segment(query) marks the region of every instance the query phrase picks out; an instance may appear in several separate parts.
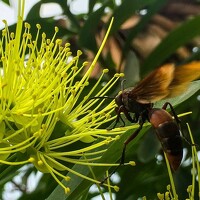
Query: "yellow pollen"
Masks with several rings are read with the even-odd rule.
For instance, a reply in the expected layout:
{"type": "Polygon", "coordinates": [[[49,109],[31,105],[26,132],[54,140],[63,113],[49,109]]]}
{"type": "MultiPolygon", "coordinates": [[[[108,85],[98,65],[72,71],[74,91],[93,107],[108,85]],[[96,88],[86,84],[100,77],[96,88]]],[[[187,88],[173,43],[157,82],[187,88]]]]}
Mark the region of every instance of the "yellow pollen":
{"type": "Polygon", "coordinates": [[[167,189],[168,191],[172,188],[171,187],[170,185],[167,185],[167,189]]]}
{"type": "Polygon", "coordinates": [[[189,185],[187,189],[187,191],[189,194],[192,190],[192,185],[189,185]]]}
{"type": "Polygon", "coordinates": [[[14,39],[15,34],[12,32],[10,35],[11,39],[14,39]]]}
{"type": "Polygon", "coordinates": [[[61,45],[62,44],[62,40],[61,39],[57,39],[56,42],[56,44],[61,45]]]}
{"type": "Polygon", "coordinates": [[[129,163],[131,166],[135,166],[137,164],[133,161],[129,161],[129,163]]]}
{"type": "Polygon", "coordinates": [[[104,68],[103,73],[108,73],[109,71],[109,69],[105,69],[104,68]]]}
{"type": "Polygon", "coordinates": [[[68,176],[66,176],[65,179],[66,181],[70,181],[72,179],[68,176]]]}
{"type": "Polygon", "coordinates": [[[37,29],[41,29],[41,25],[40,24],[36,24],[37,29]]]}
{"type": "Polygon", "coordinates": [[[165,199],[164,198],[164,194],[158,193],[157,192],[157,197],[161,200],[165,199]]]}
{"type": "Polygon", "coordinates": [[[2,20],[2,22],[6,25],[7,25],[7,21],[6,20],[2,20]]]}
{"type": "Polygon", "coordinates": [[[120,188],[118,186],[114,186],[114,190],[117,192],[118,192],[120,188]]]}
{"type": "Polygon", "coordinates": [[[165,192],[165,199],[167,196],[168,198],[170,193],[169,192],[165,192]]]}
{"type": "Polygon", "coordinates": [[[42,166],[43,165],[43,161],[41,160],[39,160],[38,163],[39,166],[42,166]]]}
{"type": "Polygon", "coordinates": [[[58,27],[55,27],[55,31],[56,33],[60,30],[59,29],[58,27]]]}
{"type": "Polygon", "coordinates": [[[32,163],[36,160],[32,157],[31,157],[27,160],[32,163]]]}
{"type": "Polygon", "coordinates": [[[113,76],[116,77],[120,77],[122,76],[118,73],[117,73],[113,76]]]}
{"type": "Polygon", "coordinates": [[[24,27],[30,29],[30,27],[31,27],[29,23],[25,22],[24,26],[26,26],[24,27]]]}
{"type": "Polygon", "coordinates": [[[88,66],[89,62],[85,61],[83,64],[83,66],[88,66]]]}
{"type": "Polygon", "coordinates": [[[82,55],[82,51],[78,50],[77,52],[77,56],[78,56],[82,55]]]}
{"type": "Polygon", "coordinates": [[[116,140],[120,139],[120,135],[118,135],[115,137],[115,141],[116,140]]]}
{"type": "Polygon", "coordinates": [[[67,187],[65,189],[65,194],[66,194],[70,193],[70,189],[71,188],[67,187]]]}

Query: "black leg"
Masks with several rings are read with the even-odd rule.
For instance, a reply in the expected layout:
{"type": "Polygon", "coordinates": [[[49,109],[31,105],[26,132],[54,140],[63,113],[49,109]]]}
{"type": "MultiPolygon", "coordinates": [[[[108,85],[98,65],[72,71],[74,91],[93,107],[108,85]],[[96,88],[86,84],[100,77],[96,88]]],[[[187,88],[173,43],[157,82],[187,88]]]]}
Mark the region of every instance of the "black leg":
{"type": "Polygon", "coordinates": [[[167,102],[163,105],[162,109],[166,110],[168,105],[169,105],[170,108],[175,120],[179,127],[180,127],[181,120],[179,119],[172,105],[170,104],[172,103],[167,102]]]}
{"type": "Polygon", "coordinates": [[[123,126],[125,126],[125,123],[120,114],[121,114],[122,110],[122,106],[118,107],[117,106],[115,110],[117,115],[115,122],[115,123],[112,129],[114,129],[119,121],[121,120],[123,122],[123,126]]]}
{"type": "Polygon", "coordinates": [[[181,133],[181,135],[185,142],[192,146],[199,146],[197,144],[193,144],[189,141],[188,140],[183,134],[183,133],[180,123],[181,125],[181,121],[178,117],[172,105],[170,104],[172,103],[167,102],[163,105],[162,109],[166,110],[167,106],[169,105],[170,108],[176,122],[178,126],[181,133]]]}
{"type": "Polygon", "coordinates": [[[120,166],[124,165],[125,157],[126,148],[129,143],[138,135],[141,130],[143,126],[144,122],[141,121],[140,124],[139,128],[124,142],[124,144],[120,160],[120,164],[108,175],[110,176],[107,176],[102,182],[101,180],[101,184],[102,184],[116,172],[120,166]]]}
{"type": "Polygon", "coordinates": [[[123,123],[123,126],[125,126],[125,123],[120,114],[123,113],[124,113],[124,114],[129,121],[133,123],[134,122],[136,121],[133,119],[132,118],[127,110],[124,106],[125,105],[121,105],[121,106],[116,108],[117,117],[116,118],[115,123],[113,127],[114,129],[119,121],[120,119],[123,123]]]}
{"type": "Polygon", "coordinates": [[[182,138],[184,138],[185,141],[187,139],[183,136],[183,132],[181,126],[181,121],[178,117],[171,103],[167,102],[163,105],[162,109],[166,110],[168,105],[169,105],[170,108],[176,122],[180,131],[182,138]]]}
{"type": "Polygon", "coordinates": [[[141,130],[143,126],[144,122],[142,122],[137,130],[124,142],[124,145],[121,157],[120,164],[121,165],[125,164],[124,163],[125,157],[125,153],[127,145],[138,135],[141,130]]]}

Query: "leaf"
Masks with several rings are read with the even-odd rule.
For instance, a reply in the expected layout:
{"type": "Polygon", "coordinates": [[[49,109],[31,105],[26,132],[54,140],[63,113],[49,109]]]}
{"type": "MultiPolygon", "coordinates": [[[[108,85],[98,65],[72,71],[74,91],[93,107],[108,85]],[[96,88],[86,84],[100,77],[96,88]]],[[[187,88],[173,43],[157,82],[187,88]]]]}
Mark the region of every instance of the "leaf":
{"type": "Polygon", "coordinates": [[[141,1],[135,0],[125,0],[123,1],[122,1],[121,5],[116,8],[113,15],[114,19],[114,23],[112,27],[111,33],[117,32],[122,24],[131,16],[135,14],[137,10],[143,9],[147,6],[157,1],[155,0],[145,0],[141,1]]]}
{"type": "Polygon", "coordinates": [[[199,27],[200,21],[200,16],[197,16],[183,23],[174,30],[167,36],[164,39],[146,59],[142,65],[142,69],[146,72],[155,67],[160,65],[171,55],[176,51],[176,49],[185,44],[200,33],[200,25],[199,27]]]}
{"type": "Polygon", "coordinates": [[[142,31],[147,24],[151,19],[152,16],[157,12],[166,4],[166,0],[160,1],[161,0],[156,0],[156,1],[150,4],[148,10],[147,14],[141,17],[140,21],[134,26],[131,28],[127,36],[124,47],[123,46],[123,51],[125,57],[128,47],[129,49],[131,44],[134,38],[140,31],[142,31]]]}
{"type": "Polygon", "coordinates": [[[124,75],[125,73],[124,79],[126,80],[125,83],[126,86],[125,89],[127,86],[130,87],[136,84],[140,79],[139,71],[140,71],[139,61],[135,54],[133,53],[135,52],[129,51],[126,55],[126,61],[124,69],[124,75]]]}
{"type": "Polygon", "coordinates": [[[4,3],[10,6],[10,1],[8,0],[2,0],[4,3]]]}
{"type": "MultiPolygon", "coordinates": [[[[57,184],[57,183],[50,174],[43,174],[38,183],[37,186],[34,191],[23,193],[21,197],[17,200],[29,200],[42,199],[40,200],[46,199],[55,187],[57,184]]],[[[34,178],[30,178],[33,177],[30,175],[28,179],[34,181],[34,178]]]]}
{"type": "Polygon", "coordinates": [[[156,136],[155,132],[152,128],[151,131],[148,132],[148,134],[145,134],[140,143],[137,150],[137,153],[139,161],[146,163],[154,159],[155,159],[155,155],[158,153],[161,148],[161,146],[159,142],[157,137],[156,136]]]}
{"type": "Polygon", "coordinates": [[[94,0],[87,2],[89,3],[88,7],[89,9],[88,14],[92,13],[95,5],[98,3],[98,0],[94,0]]]}
{"type": "MultiPolygon", "coordinates": [[[[73,14],[70,10],[70,5],[69,7],[70,3],[68,6],[68,1],[67,1],[53,0],[60,5],[63,10],[64,13],[63,13],[66,17],[67,15],[67,18],[70,22],[72,26],[75,30],[76,33],[80,28],[80,22],[77,17],[77,16],[73,14]]],[[[47,2],[50,0],[46,0],[47,2]]]]}
{"type": "Polygon", "coordinates": [[[102,6],[96,11],[91,14],[85,23],[81,30],[79,34],[79,43],[82,47],[86,48],[95,52],[97,51],[97,46],[95,38],[95,34],[97,30],[97,28],[99,24],[99,22],[104,12],[105,6],[102,6]]]}
{"type": "Polygon", "coordinates": [[[32,7],[28,13],[27,18],[26,16],[26,20],[30,20],[40,18],[40,10],[42,3],[40,0],[39,2],[32,6],[32,7]]]}
{"type": "MultiPolygon", "coordinates": [[[[17,165],[18,166],[10,165],[5,165],[1,164],[0,167],[0,187],[2,187],[6,182],[11,181],[13,177],[15,177],[18,173],[19,175],[19,173],[18,169],[22,167],[23,166],[17,165]]],[[[10,156],[7,161],[14,162],[16,161],[16,154],[15,154],[11,156],[10,156]]]]}

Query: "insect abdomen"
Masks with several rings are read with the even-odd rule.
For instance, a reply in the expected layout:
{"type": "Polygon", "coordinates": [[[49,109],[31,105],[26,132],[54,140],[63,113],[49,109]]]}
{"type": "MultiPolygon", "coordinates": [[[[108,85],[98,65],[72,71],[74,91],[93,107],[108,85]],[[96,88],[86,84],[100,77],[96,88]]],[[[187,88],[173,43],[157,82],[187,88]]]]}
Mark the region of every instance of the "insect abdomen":
{"type": "Polygon", "coordinates": [[[182,158],[183,152],[182,139],[180,135],[180,131],[178,126],[174,121],[170,114],[166,111],[162,109],[152,109],[149,113],[149,120],[152,125],[153,126],[160,141],[169,161],[171,167],[174,171],[177,170],[180,165],[182,158]]]}
{"type": "Polygon", "coordinates": [[[180,165],[182,159],[183,153],[182,138],[181,138],[179,129],[176,123],[174,122],[166,122],[162,124],[159,124],[161,125],[157,128],[156,129],[156,133],[160,141],[169,161],[171,168],[175,171],[177,170],[180,165]]]}

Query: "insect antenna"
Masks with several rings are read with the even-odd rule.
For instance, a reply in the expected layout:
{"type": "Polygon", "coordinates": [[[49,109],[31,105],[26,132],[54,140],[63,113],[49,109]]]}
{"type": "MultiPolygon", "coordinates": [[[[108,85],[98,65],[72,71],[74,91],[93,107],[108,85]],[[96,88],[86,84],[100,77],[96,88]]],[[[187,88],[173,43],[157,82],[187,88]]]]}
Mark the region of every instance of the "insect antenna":
{"type": "Polygon", "coordinates": [[[97,97],[92,97],[87,100],[89,101],[93,99],[115,99],[115,97],[103,96],[95,96],[97,97]]]}
{"type": "Polygon", "coordinates": [[[123,79],[121,82],[121,90],[123,93],[124,89],[124,83],[126,80],[127,79],[123,79]]]}
{"type": "MultiPolygon", "coordinates": [[[[114,99],[117,97],[103,96],[94,96],[96,97],[92,97],[87,100],[89,101],[93,99],[114,99]]],[[[123,79],[121,82],[121,90],[123,93],[124,89],[124,83],[126,80],[127,79],[123,79]]]]}

